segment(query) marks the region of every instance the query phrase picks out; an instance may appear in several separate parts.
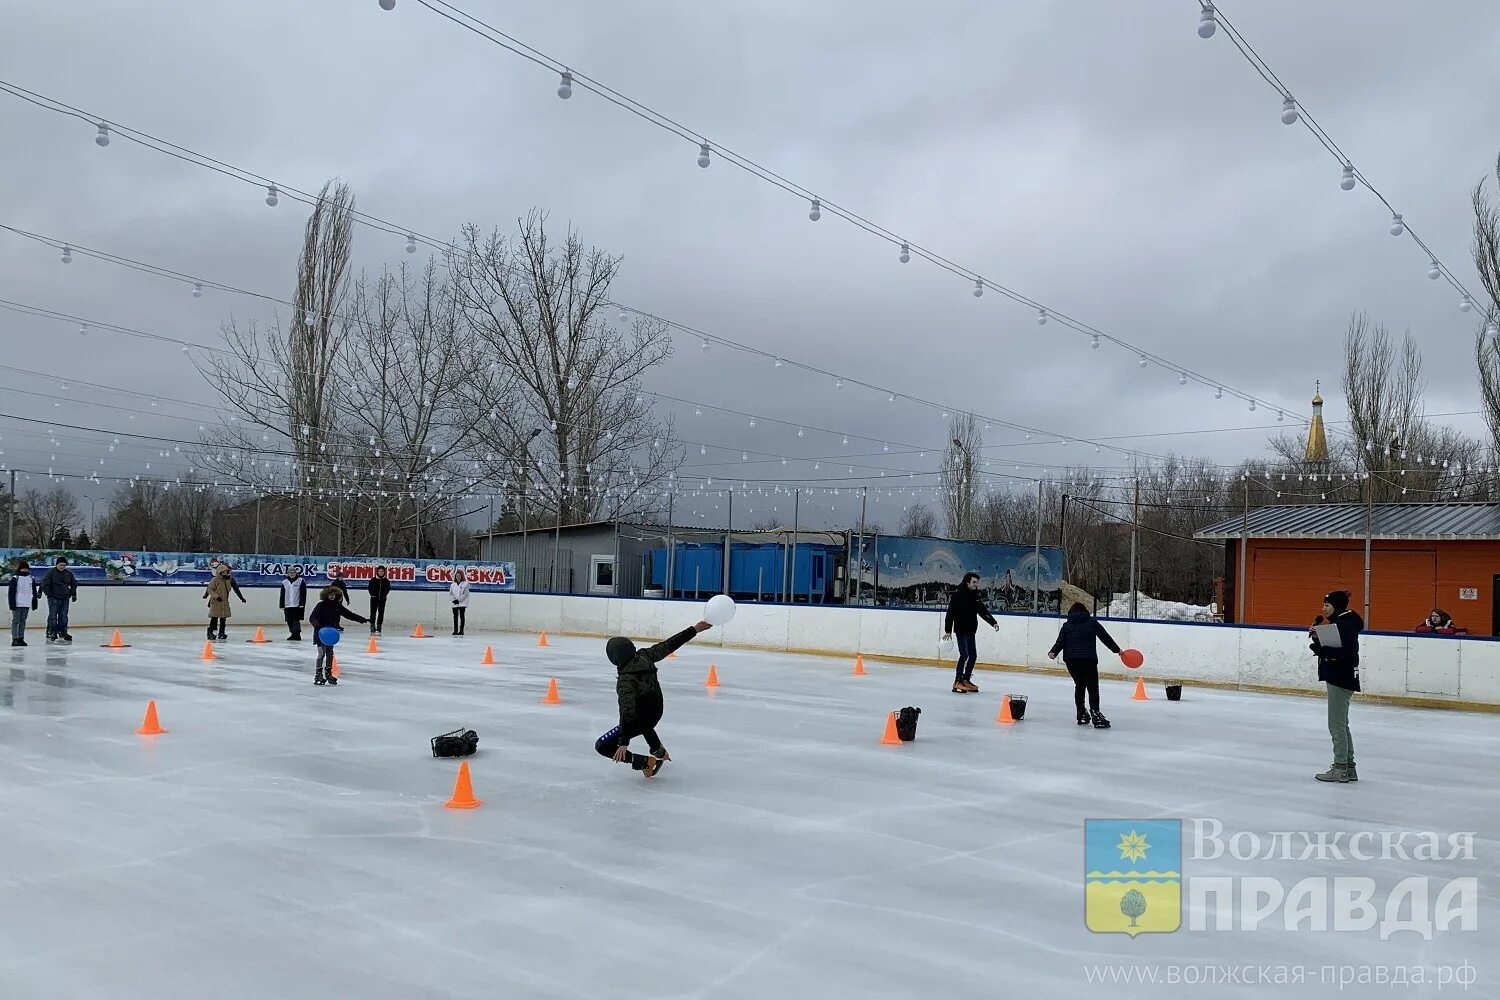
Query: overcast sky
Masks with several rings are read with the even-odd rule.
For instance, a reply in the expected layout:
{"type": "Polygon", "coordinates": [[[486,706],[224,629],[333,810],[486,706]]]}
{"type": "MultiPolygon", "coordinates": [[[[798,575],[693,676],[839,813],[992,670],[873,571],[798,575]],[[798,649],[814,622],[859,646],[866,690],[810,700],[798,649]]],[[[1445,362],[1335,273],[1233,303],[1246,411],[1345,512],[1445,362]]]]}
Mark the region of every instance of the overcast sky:
{"type": "MultiPolygon", "coordinates": [[[[1473,322],[1411,241],[1388,236],[1389,217],[1367,190],[1339,191],[1339,168],[1306,131],[1279,123],[1280,101],[1220,34],[1202,41],[1192,0],[928,3],[840,0],[716,4],[635,0],[523,5],[465,0],[464,8],[598,79],[951,259],[1142,347],[1300,413],[1321,377],[1332,421],[1343,417],[1337,385],[1342,329],[1354,309],[1418,338],[1427,359],[1429,413],[1477,409],[1470,353],[1473,322]]],[[[1133,446],[1233,460],[1262,453],[1271,415],[1212,394],[1058,326],[918,260],[900,266],[893,248],[828,214],[812,224],[805,204],[721,162],[700,171],[695,149],[582,90],[560,102],[556,76],[477,39],[410,0],[385,13],[371,0],[71,5],[25,0],[9,5],[0,42],[0,78],[305,189],[336,175],[352,183],[362,209],[442,237],[469,221],[505,228],[534,206],[625,260],[617,298],[690,325],[909,394],[1083,438],[1217,429],[1219,433],[1140,438],[1133,446]]],[[[1490,0],[1347,4],[1240,0],[1223,8],[1316,117],[1473,291],[1468,194],[1500,152],[1500,12],[1490,0]]],[[[282,297],[290,296],[303,208],[125,142],[97,148],[91,127],[0,95],[0,222],[282,297]]],[[[177,348],[0,312],[0,364],[55,375],[40,379],[0,368],[4,414],[191,436],[214,397],[177,348]],[[116,385],[148,396],[60,389],[69,378],[116,385]]],[[[681,339],[654,386],[691,399],[933,449],[926,457],[858,459],[901,469],[933,468],[947,431],[939,413],[681,339]]],[[[262,305],[218,293],[194,300],[183,286],[81,257],[65,268],[54,251],[0,231],[0,297],[213,345],[223,319],[270,315],[262,305]]],[[[674,412],[683,438],[826,461],[801,479],[845,472],[837,458],[882,448],[686,410],[674,412]]],[[[98,472],[103,440],[70,435],[56,449],[36,426],[0,418],[8,466],[98,472]]],[[[988,456],[1051,464],[1095,460],[1090,448],[1039,447],[998,428],[985,436],[988,456]]],[[[686,471],[774,478],[784,470],[693,448],[686,471]]],[[[357,263],[371,270],[407,259],[401,239],[358,231],[357,263]]],[[[177,468],[148,446],[121,446],[106,469],[177,468]]]]}

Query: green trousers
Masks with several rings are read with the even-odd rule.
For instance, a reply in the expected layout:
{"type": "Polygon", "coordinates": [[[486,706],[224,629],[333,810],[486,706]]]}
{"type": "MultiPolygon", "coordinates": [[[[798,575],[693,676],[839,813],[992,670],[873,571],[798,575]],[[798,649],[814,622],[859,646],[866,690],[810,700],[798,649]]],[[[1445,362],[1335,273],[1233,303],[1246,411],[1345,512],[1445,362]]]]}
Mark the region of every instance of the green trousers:
{"type": "Polygon", "coordinates": [[[1335,764],[1354,764],[1352,736],[1348,724],[1349,710],[1353,692],[1345,688],[1329,683],[1327,687],[1327,703],[1328,729],[1332,740],[1335,764]]]}

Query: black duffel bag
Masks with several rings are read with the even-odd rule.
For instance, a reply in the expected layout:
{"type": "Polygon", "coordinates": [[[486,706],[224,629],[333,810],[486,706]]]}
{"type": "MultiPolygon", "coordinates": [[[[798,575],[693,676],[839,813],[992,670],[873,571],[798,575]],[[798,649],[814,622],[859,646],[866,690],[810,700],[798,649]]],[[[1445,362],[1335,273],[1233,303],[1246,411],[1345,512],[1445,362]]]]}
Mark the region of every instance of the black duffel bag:
{"type": "Polygon", "coordinates": [[[478,738],[477,731],[460,729],[431,738],[431,744],[433,757],[463,757],[473,755],[477,750],[478,738]]]}
{"type": "Polygon", "coordinates": [[[908,706],[898,711],[896,725],[898,737],[904,742],[910,742],[915,740],[917,721],[921,711],[920,708],[908,706]]]}

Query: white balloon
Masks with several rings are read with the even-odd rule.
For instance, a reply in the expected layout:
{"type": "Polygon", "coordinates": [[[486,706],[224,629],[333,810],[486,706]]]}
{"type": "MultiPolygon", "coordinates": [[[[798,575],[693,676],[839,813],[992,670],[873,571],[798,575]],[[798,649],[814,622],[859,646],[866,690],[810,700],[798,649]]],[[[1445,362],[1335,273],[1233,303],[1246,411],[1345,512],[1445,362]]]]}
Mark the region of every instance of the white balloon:
{"type": "Polygon", "coordinates": [[[704,613],[704,620],[715,626],[722,626],[728,624],[734,617],[736,610],[735,602],[727,595],[721,594],[713,597],[707,601],[704,613]]]}

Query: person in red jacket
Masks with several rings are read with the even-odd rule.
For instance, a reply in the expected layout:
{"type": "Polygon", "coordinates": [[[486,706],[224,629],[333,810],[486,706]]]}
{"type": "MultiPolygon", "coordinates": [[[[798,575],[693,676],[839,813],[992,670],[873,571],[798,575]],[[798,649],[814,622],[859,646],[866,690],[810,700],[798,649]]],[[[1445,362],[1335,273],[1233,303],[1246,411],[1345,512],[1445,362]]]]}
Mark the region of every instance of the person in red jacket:
{"type": "Polygon", "coordinates": [[[1447,612],[1441,609],[1436,608],[1431,611],[1429,616],[1414,630],[1419,633],[1429,633],[1440,632],[1451,633],[1457,631],[1457,627],[1452,618],[1447,612]]]}

